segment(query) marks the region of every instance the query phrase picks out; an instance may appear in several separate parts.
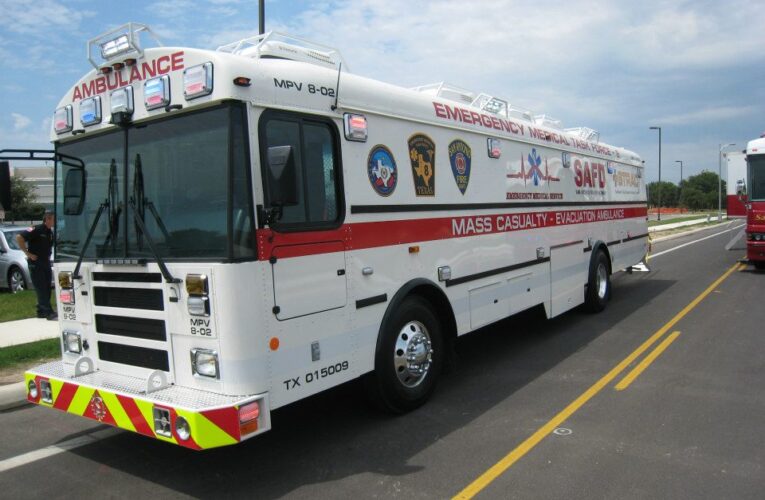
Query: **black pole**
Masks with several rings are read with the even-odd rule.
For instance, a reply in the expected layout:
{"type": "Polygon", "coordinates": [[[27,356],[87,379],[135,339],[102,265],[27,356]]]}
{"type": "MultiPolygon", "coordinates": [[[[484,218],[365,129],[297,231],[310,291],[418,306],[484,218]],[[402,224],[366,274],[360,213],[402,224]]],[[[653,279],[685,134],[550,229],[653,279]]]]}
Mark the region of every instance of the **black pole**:
{"type": "Polygon", "coordinates": [[[265,0],[259,0],[259,33],[260,35],[264,34],[265,30],[265,21],[264,17],[265,13],[265,9],[264,4],[265,4],[265,0]]]}

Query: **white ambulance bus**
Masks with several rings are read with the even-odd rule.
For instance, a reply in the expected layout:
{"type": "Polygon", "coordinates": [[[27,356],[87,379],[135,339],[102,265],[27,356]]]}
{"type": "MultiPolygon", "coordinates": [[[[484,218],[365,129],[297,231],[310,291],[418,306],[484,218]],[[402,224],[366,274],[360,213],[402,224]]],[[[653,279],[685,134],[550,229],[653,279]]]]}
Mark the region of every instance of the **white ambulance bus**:
{"type": "Polygon", "coordinates": [[[55,111],[52,135],[57,159],[55,275],[63,359],[27,371],[28,400],[196,450],[233,444],[268,430],[272,410],[359,377],[382,407],[399,413],[421,406],[432,393],[457,337],[525,309],[542,305],[549,318],[581,305],[595,312],[604,308],[611,294],[610,274],[640,262],[647,253],[646,200],[641,159],[630,151],[600,143],[597,132],[585,128],[564,130],[556,120],[513,107],[502,99],[442,84],[406,89],[351,74],[337,50],[271,32],[213,50],[141,46],[150,28],[132,22],[87,42],[93,69],[68,91],[55,111]]]}

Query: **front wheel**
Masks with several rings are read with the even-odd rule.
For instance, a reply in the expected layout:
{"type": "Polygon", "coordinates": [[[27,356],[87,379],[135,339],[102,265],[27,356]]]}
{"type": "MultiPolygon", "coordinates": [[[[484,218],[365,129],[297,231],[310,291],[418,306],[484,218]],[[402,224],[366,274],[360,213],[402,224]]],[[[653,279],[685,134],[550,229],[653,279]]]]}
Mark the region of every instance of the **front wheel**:
{"type": "Polygon", "coordinates": [[[602,251],[598,251],[597,255],[592,259],[589,271],[587,288],[585,298],[585,308],[591,312],[599,312],[604,310],[611,294],[611,288],[608,256],[602,251]]]}
{"type": "Polygon", "coordinates": [[[761,271],[764,270],[765,270],[765,261],[754,261],[753,263],[756,269],[761,271]]]}
{"type": "Polygon", "coordinates": [[[395,413],[403,413],[414,409],[425,403],[434,390],[442,367],[444,350],[441,326],[429,303],[420,297],[409,297],[393,312],[382,328],[375,359],[375,370],[366,379],[367,389],[373,401],[385,410],[395,413]]]}
{"type": "Polygon", "coordinates": [[[22,270],[15,266],[9,270],[8,277],[8,285],[11,293],[15,293],[26,290],[27,288],[26,282],[22,270]]]}

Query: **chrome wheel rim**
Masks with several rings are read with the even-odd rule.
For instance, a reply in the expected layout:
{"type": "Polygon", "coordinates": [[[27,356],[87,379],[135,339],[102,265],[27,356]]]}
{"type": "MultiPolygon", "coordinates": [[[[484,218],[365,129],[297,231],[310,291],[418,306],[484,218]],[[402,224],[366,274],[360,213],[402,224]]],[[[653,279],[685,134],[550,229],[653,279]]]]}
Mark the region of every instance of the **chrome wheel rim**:
{"type": "Polygon", "coordinates": [[[11,291],[15,293],[16,292],[25,290],[25,284],[22,273],[18,270],[13,270],[10,275],[10,287],[11,291]]]}
{"type": "Polygon", "coordinates": [[[425,380],[432,364],[432,358],[433,352],[431,339],[427,328],[421,323],[417,321],[410,321],[404,325],[398,333],[394,349],[394,367],[398,378],[402,385],[409,388],[417,387],[425,380]]]}
{"type": "Polygon", "coordinates": [[[601,263],[598,266],[596,274],[596,284],[597,294],[600,299],[604,299],[606,297],[608,281],[608,275],[607,270],[605,264],[601,263]]]}

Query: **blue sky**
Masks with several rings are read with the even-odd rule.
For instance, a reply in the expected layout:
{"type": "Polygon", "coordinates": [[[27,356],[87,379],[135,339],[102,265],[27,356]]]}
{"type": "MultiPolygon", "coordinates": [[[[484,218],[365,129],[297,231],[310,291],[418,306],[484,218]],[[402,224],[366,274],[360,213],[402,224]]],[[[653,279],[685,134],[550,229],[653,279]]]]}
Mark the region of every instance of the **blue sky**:
{"type": "MultiPolygon", "coordinates": [[[[339,48],[352,72],[407,87],[441,81],[501,97],[518,106],[559,118],[566,127],[587,126],[600,131],[602,141],[636,151],[646,162],[648,180],[657,179],[658,134],[647,127],[662,126],[662,180],[679,181],[678,160],[683,160],[685,177],[705,169],[717,171],[719,143],[735,142],[738,150],[765,130],[765,31],[754,22],[763,8],[758,0],[694,1],[656,1],[451,0],[420,2],[412,0],[342,0],[312,1],[269,0],[266,4],[266,30],[282,31],[339,48]]],[[[165,45],[213,48],[258,33],[257,0],[132,0],[128,1],[42,0],[0,0],[0,148],[47,148],[51,114],[62,95],[91,68],[85,56],[85,41],[128,20],[148,24],[158,33],[165,45]]]]}

